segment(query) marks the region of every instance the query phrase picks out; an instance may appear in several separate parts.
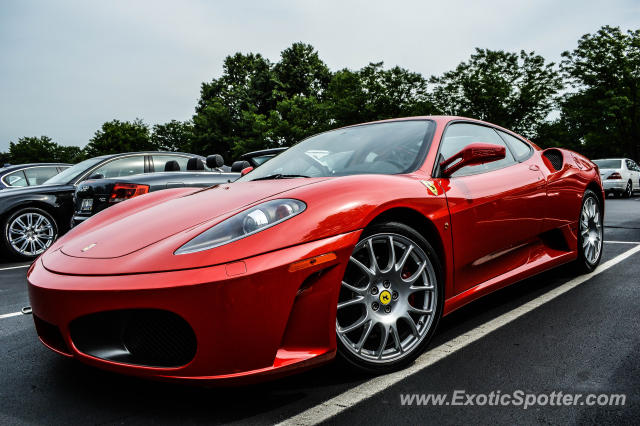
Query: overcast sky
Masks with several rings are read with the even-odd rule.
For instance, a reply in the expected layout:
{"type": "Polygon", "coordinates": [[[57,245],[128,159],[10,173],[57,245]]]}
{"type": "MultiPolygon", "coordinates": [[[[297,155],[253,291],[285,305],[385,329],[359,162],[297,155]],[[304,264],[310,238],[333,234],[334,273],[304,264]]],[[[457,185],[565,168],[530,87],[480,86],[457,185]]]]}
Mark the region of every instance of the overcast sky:
{"type": "Polygon", "coordinates": [[[223,58],[238,51],[260,53],[277,62],[280,51],[297,41],[309,43],[317,48],[322,59],[334,70],[346,67],[357,69],[372,61],[384,61],[386,66],[398,65],[428,76],[452,69],[479,47],[512,51],[533,50],[550,60],[559,61],[561,51],[573,49],[578,38],[607,24],[629,29],[640,27],[640,0],[627,0],[477,1],[351,1],[347,0],[291,1],[62,1],[4,0],[0,3],[0,151],[6,151],[9,142],[24,136],[48,135],[60,144],[84,146],[103,122],[114,119],[131,120],[139,117],[149,124],[163,123],[172,119],[185,120],[192,116],[199,94],[200,83],[221,75],[223,58]]]}

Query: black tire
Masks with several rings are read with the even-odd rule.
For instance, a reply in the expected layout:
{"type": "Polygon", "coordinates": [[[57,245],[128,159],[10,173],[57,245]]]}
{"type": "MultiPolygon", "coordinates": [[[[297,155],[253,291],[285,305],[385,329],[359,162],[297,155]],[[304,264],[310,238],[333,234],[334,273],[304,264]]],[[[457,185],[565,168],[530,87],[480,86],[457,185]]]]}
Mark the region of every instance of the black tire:
{"type": "Polygon", "coordinates": [[[34,207],[26,207],[17,210],[8,216],[6,218],[2,224],[2,245],[5,251],[11,258],[22,261],[26,261],[33,260],[48,248],[58,236],[59,228],[55,218],[48,212],[42,209],[34,207]],[[45,244],[45,249],[35,254],[31,255],[22,253],[15,248],[10,242],[9,233],[11,224],[19,217],[29,213],[42,216],[51,223],[52,231],[52,237],[50,241],[45,244]]]}
{"type": "Polygon", "coordinates": [[[409,353],[396,361],[385,363],[368,362],[355,356],[345,345],[337,335],[337,346],[339,358],[351,366],[370,374],[384,374],[401,369],[412,363],[422,353],[429,343],[436,329],[442,314],[444,303],[444,281],[441,261],[432,246],[425,238],[412,228],[404,224],[396,222],[388,222],[373,225],[366,229],[361,236],[360,241],[377,234],[399,234],[420,247],[429,260],[435,273],[437,292],[434,315],[430,326],[423,338],[409,353]]]}
{"type": "Polygon", "coordinates": [[[626,187],[624,192],[623,193],[623,197],[628,199],[629,197],[630,199],[633,193],[633,187],[632,182],[633,181],[629,180],[626,187]]]}
{"type": "Polygon", "coordinates": [[[604,247],[604,236],[603,232],[604,226],[604,219],[602,211],[602,204],[594,191],[587,189],[583,196],[580,211],[578,214],[578,244],[577,248],[578,252],[578,257],[574,263],[574,266],[577,272],[581,274],[592,272],[597,267],[601,260],[604,247]],[[592,262],[587,259],[584,248],[584,239],[583,234],[581,231],[581,217],[585,205],[590,199],[594,200],[599,209],[600,220],[602,228],[601,243],[599,254],[596,260],[592,262]]]}

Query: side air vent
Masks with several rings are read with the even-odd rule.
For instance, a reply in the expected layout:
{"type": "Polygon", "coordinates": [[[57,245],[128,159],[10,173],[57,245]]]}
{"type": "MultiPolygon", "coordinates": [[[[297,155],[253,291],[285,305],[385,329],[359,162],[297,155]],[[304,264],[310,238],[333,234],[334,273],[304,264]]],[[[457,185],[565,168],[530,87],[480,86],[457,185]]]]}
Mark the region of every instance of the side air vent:
{"type": "Polygon", "coordinates": [[[562,152],[556,149],[548,149],[543,152],[543,156],[547,158],[556,172],[562,169],[564,163],[563,156],[562,152]]]}

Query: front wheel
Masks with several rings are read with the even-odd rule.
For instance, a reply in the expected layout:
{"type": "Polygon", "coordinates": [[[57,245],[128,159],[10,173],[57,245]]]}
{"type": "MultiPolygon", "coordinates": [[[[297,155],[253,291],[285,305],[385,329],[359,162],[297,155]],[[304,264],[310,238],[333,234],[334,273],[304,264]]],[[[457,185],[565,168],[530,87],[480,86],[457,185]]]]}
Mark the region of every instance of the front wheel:
{"type": "Polygon", "coordinates": [[[32,260],[46,250],[53,242],[57,236],[58,232],[58,227],[53,217],[47,212],[41,209],[33,207],[27,207],[19,210],[10,215],[4,224],[3,241],[5,248],[12,257],[22,260],[32,260]]]}
{"type": "Polygon", "coordinates": [[[588,189],[584,194],[579,219],[578,246],[578,258],[576,261],[576,265],[579,271],[585,273],[593,271],[600,262],[602,256],[603,240],[603,217],[599,200],[595,193],[588,189]]]}
{"type": "Polygon", "coordinates": [[[417,232],[404,224],[391,222],[373,226],[364,232],[352,254],[343,279],[337,307],[336,328],[339,355],[351,364],[364,371],[375,373],[384,373],[402,368],[417,358],[428,343],[442,314],[443,300],[443,289],[440,260],[430,244],[417,232]]]}

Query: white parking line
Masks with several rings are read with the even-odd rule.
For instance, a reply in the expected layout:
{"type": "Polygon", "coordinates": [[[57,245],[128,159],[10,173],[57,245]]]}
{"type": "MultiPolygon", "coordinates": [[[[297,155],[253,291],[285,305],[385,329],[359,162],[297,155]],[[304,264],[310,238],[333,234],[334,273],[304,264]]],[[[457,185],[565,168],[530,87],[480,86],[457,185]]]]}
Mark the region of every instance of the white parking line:
{"type": "Polygon", "coordinates": [[[8,318],[18,316],[24,314],[21,312],[15,312],[11,313],[5,314],[0,315],[0,319],[8,318]]]}
{"type": "Polygon", "coordinates": [[[314,425],[325,421],[396,384],[409,376],[413,375],[443,359],[449,355],[471,344],[492,332],[530,312],[548,302],[560,296],[640,251],[640,244],[633,248],[600,265],[596,270],[591,273],[579,276],[530,301],[511,311],[501,315],[447,342],[424,353],[409,367],[394,373],[376,377],[335,397],[283,421],[279,425],[314,425]]]}
{"type": "Polygon", "coordinates": [[[7,270],[17,269],[22,268],[27,268],[31,266],[31,263],[28,263],[30,264],[14,266],[10,267],[0,268],[0,271],[7,270]]]}
{"type": "Polygon", "coordinates": [[[605,243],[618,244],[629,244],[640,245],[640,242],[636,242],[620,241],[604,241],[605,243]]]}

